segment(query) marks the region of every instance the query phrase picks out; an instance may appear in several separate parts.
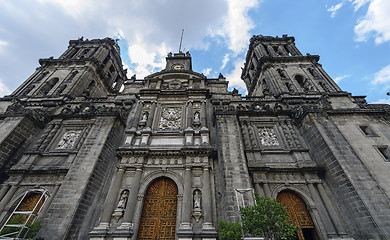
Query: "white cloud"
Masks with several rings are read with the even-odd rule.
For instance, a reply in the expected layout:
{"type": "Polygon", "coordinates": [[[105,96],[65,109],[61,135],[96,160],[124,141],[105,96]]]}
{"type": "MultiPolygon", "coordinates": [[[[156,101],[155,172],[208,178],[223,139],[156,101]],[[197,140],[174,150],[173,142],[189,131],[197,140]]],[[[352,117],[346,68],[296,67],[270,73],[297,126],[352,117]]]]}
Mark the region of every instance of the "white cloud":
{"type": "Polygon", "coordinates": [[[228,53],[227,52],[224,56],[223,60],[222,61],[222,65],[220,69],[221,70],[223,70],[226,66],[226,65],[230,59],[230,54],[228,53]]]}
{"type": "Polygon", "coordinates": [[[371,2],[373,0],[350,0],[354,6],[355,11],[356,11],[360,8],[367,3],[371,2]]]}
{"type": "Polygon", "coordinates": [[[205,68],[207,69],[203,69],[202,71],[204,74],[204,75],[208,76],[210,73],[212,69],[213,68],[205,68]]]}
{"type": "Polygon", "coordinates": [[[334,78],[332,79],[337,83],[338,83],[343,79],[350,77],[351,75],[350,74],[348,75],[339,76],[334,78]]]}
{"type": "Polygon", "coordinates": [[[1,79],[0,80],[0,97],[3,97],[5,95],[9,95],[11,92],[11,90],[5,85],[1,79]]]}
{"type": "MultiPolygon", "coordinates": [[[[369,6],[366,14],[357,24],[354,29],[355,33],[357,36],[356,41],[367,41],[370,37],[374,37],[377,44],[379,44],[390,40],[390,1],[386,0],[372,0],[369,6]]],[[[361,6],[360,4],[355,6],[361,6]]],[[[365,3],[369,1],[364,1],[365,3]]]]}
{"type": "Polygon", "coordinates": [[[246,86],[243,80],[241,79],[242,69],[241,69],[244,65],[245,59],[239,58],[234,63],[234,69],[231,73],[226,76],[226,78],[229,82],[229,87],[232,87],[239,88],[240,92],[246,90],[246,86]]]}
{"type": "Polygon", "coordinates": [[[129,65],[127,65],[122,59],[122,64],[124,69],[127,70],[127,74],[126,72],[127,78],[131,79],[130,78],[135,74],[130,68],[129,65]]]}
{"type": "Polygon", "coordinates": [[[232,50],[235,56],[240,53],[244,51],[247,47],[249,43],[248,41],[251,36],[249,32],[255,26],[252,20],[248,15],[249,10],[258,6],[259,2],[258,0],[227,0],[228,6],[228,13],[225,18],[224,29],[223,27],[224,33],[221,35],[227,35],[229,39],[229,49],[232,50]]]}
{"type": "Polygon", "coordinates": [[[10,44],[8,42],[1,40],[0,41],[0,53],[4,52],[5,48],[10,44]]]}
{"type": "MultiPolygon", "coordinates": [[[[12,45],[12,55],[0,59],[0,76],[10,88],[15,88],[33,72],[38,58],[60,55],[66,48],[67,41],[83,36],[90,39],[116,36],[127,41],[127,48],[122,50],[126,53],[128,49],[130,60],[124,59],[133,71],[140,78],[165,65],[165,55],[170,51],[177,51],[180,37],[181,29],[185,29],[182,48],[203,50],[208,48],[211,41],[220,40],[224,42],[237,42],[237,36],[230,34],[217,34],[225,25],[228,13],[228,0],[216,0],[212,1],[204,0],[193,1],[171,0],[152,0],[148,1],[120,0],[114,2],[107,0],[96,1],[92,0],[34,0],[0,1],[0,14],[1,18],[0,27],[6,34],[1,33],[12,45]],[[19,70],[20,62],[24,65],[23,72],[19,70]],[[230,41],[230,36],[235,39],[230,41]]],[[[245,14],[243,23],[247,22],[248,3],[244,2],[239,13],[245,14]]],[[[249,40],[249,35],[245,35],[245,40],[249,40]]]]}
{"type": "Polygon", "coordinates": [[[379,99],[375,102],[371,102],[374,104],[390,104],[390,98],[388,99],[379,99]]]}
{"type": "Polygon", "coordinates": [[[375,74],[374,80],[370,83],[374,84],[390,82],[390,65],[387,65],[387,66],[383,68],[375,74]]]}
{"type": "Polygon", "coordinates": [[[332,18],[335,17],[336,14],[339,9],[343,6],[343,2],[341,2],[336,5],[332,5],[329,9],[328,7],[327,11],[331,12],[331,16],[332,18]]]}
{"type": "Polygon", "coordinates": [[[143,41],[141,37],[137,37],[137,42],[130,45],[128,50],[129,56],[131,63],[136,64],[135,71],[137,74],[137,78],[142,78],[158,70],[162,69],[165,65],[165,56],[168,50],[164,43],[157,45],[147,46],[146,41],[143,41]]]}

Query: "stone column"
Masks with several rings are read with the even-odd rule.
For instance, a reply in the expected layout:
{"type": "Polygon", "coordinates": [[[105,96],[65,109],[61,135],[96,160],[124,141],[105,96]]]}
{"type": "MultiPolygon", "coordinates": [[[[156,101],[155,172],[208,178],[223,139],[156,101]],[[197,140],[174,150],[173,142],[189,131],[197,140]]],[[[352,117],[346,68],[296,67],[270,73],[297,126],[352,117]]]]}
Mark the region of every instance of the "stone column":
{"type": "Polygon", "coordinates": [[[132,224],[132,221],[135,208],[138,194],[138,191],[140,186],[140,182],[142,174],[142,167],[137,165],[136,170],[136,171],[132,180],[132,182],[129,197],[126,206],[122,224],[121,224],[120,228],[130,228],[132,224]]]}
{"type": "Polygon", "coordinates": [[[293,56],[297,56],[302,55],[295,45],[296,44],[291,43],[286,46],[287,48],[293,56]]]}
{"type": "Polygon", "coordinates": [[[272,46],[268,45],[267,47],[268,51],[271,55],[272,57],[276,57],[277,55],[277,54],[273,48],[272,46]]]}
{"type": "Polygon", "coordinates": [[[133,121],[131,127],[133,129],[137,129],[139,122],[140,115],[143,107],[143,102],[139,102],[141,103],[137,106],[137,111],[135,113],[133,121]]]}
{"type": "Polygon", "coordinates": [[[190,223],[192,208],[192,200],[191,181],[192,175],[191,170],[191,166],[187,165],[186,167],[185,165],[184,182],[184,191],[183,195],[182,214],[182,221],[180,227],[180,229],[192,229],[191,223],[190,223]]]}
{"type": "Polygon", "coordinates": [[[51,193],[49,198],[45,203],[42,209],[39,214],[38,219],[43,219],[43,218],[45,215],[47,211],[50,206],[50,205],[54,198],[60,186],[60,184],[56,184],[54,189],[52,193],[51,193]]]}
{"type": "Polygon", "coordinates": [[[282,52],[284,56],[289,56],[289,55],[284,46],[283,45],[279,45],[278,47],[279,51],[281,51],[282,52]]]}
{"type": "Polygon", "coordinates": [[[54,124],[49,124],[45,130],[43,134],[38,140],[34,146],[34,149],[37,150],[39,149],[41,145],[48,135],[52,130],[54,128],[54,124]]]}
{"type": "Polygon", "coordinates": [[[191,129],[192,127],[192,121],[194,116],[193,115],[193,102],[191,101],[189,101],[187,107],[187,129],[191,129]]]}
{"type": "Polygon", "coordinates": [[[320,214],[321,218],[323,222],[328,236],[331,237],[335,236],[337,235],[334,227],[325,208],[324,207],[318,193],[313,184],[314,183],[308,183],[307,185],[309,189],[311,195],[313,199],[320,214]]]}
{"type": "Polygon", "coordinates": [[[258,65],[258,62],[255,54],[252,58],[253,63],[255,67],[255,69],[256,69],[258,65]]]}
{"type": "Polygon", "coordinates": [[[261,44],[258,45],[260,51],[262,55],[262,57],[264,57],[268,56],[267,50],[264,48],[266,47],[261,44]]]}
{"type": "Polygon", "coordinates": [[[272,198],[272,196],[270,188],[268,183],[264,183],[263,185],[265,194],[265,196],[272,198]]]}
{"type": "Polygon", "coordinates": [[[328,210],[330,217],[334,224],[339,235],[347,235],[347,234],[343,225],[339,219],[337,214],[333,206],[328,197],[322,184],[318,184],[317,187],[319,191],[321,197],[324,203],[327,210],[328,210]]]}
{"type": "Polygon", "coordinates": [[[207,129],[207,124],[206,109],[206,101],[203,101],[201,104],[201,110],[200,114],[201,122],[202,129],[207,129]]]}
{"type": "Polygon", "coordinates": [[[249,133],[247,123],[248,122],[244,121],[241,126],[242,126],[243,132],[244,144],[245,142],[247,146],[250,150],[252,148],[252,144],[250,139],[249,137],[249,133]]]}
{"type": "Polygon", "coordinates": [[[5,194],[6,194],[10,187],[10,185],[6,184],[7,185],[3,185],[0,191],[0,201],[2,200],[5,194]]]}
{"type": "Polygon", "coordinates": [[[157,103],[156,101],[153,101],[151,105],[151,107],[149,113],[147,122],[146,127],[147,129],[151,129],[151,128],[153,121],[154,116],[157,103]]]}
{"type": "Polygon", "coordinates": [[[260,185],[259,183],[255,183],[254,186],[255,184],[255,188],[256,192],[260,195],[258,196],[265,196],[264,190],[263,189],[260,185]]]}
{"type": "Polygon", "coordinates": [[[3,198],[0,203],[0,214],[4,209],[5,207],[11,199],[17,190],[18,189],[18,185],[16,184],[12,184],[10,189],[3,198]]]}
{"type": "Polygon", "coordinates": [[[203,185],[202,200],[202,204],[203,210],[202,208],[204,218],[204,222],[202,228],[202,230],[213,230],[215,229],[212,223],[212,205],[211,198],[210,177],[209,167],[204,165],[203,169],[203,185]]]}
{"type": "MultiPolygon", "coordinates": [[[[117,173],[115,174],[113,183],[109,190],[108,194],[104,207],[100,223],[98,227],[96,228],[101,229],[108,229],[110,222],[112,214],[115,209],[116,202],[119,190],[120,190],[121,184],[125,170],[124,168],[118,168],[117,173]]],[[[128,204],[129,203],[127,203],[126,208],[128,204]]]]}
{"type": "Polygon", "coordinates": [[[44,151],[57,132],[59,130],[60,126],[59,124],[56,124],[50,131],[43,142],[39,148],[39,150],[44,151]]]}

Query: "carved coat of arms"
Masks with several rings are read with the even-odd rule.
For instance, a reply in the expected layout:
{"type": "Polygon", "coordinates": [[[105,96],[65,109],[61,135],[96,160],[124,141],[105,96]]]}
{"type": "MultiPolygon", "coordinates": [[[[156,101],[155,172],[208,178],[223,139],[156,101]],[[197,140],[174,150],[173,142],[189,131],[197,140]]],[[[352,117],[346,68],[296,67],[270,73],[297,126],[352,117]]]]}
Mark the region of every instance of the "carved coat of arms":
{"type": "Polygon", "coordinates": [[[181,125],[181,112],[182,112],[180,107],[170,107],[166,108],[163,108],[160,121],[159,126],[160,129],[164,129],[175,130],[180,129],[181,125]]]}
{"type": "Polygon", "coordinates": [[[58,144],[56,148],[57,149],[71,149],[75,147],[76,142],[78,139],[81,133],[81,131],[71,130],[66,132],[65,132],[58,144]]]}
{"type": "Polygon", "coordinates": [[[279,146],[279,143],[276,135],[275,134],[274,130],[271,128],[265,127],[261,129],[260,130],[259,132],[261,143],[264,146],[279,146]]]}

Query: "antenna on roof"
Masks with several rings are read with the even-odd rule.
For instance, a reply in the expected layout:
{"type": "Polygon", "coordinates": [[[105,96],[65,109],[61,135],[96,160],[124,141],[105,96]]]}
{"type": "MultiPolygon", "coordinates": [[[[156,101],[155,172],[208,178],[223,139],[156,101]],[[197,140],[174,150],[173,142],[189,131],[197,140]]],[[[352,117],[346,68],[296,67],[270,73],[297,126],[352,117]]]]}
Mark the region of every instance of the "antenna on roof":
{"type": "Polygon", "coordinates": [[[182,30],[180,42],[179,49],[179,54],[181,52],[181,48],[183,36],[184,30],[183,28],[182,30]]]}

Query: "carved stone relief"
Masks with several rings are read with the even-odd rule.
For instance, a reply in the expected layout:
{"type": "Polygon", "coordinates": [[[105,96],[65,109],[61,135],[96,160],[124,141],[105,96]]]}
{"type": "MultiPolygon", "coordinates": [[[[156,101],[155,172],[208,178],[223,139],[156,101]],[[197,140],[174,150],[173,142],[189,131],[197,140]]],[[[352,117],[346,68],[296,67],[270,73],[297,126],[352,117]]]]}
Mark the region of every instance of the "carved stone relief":
{"type": "Polygon", "coordinates": [[[127,201],[129,196],[129,189],[128,191],[127,189],[122,191],[121,195],[114,213],[113,216],[117,221],[123,216],[125,208],[126,208],[127,201]]]}
{"type": "Polygon", "coordinates": [[[277,136],[276,136],[273,128],[269,127],[263,127],[259,132],[261,144],[263,146],[278,146],[280,145],[278,141],[277,136]]]}
{"type": "Polygon", "coordinates": [[[74,148],[77,141],[80,136],[82,131],[80,130],[68,130],[70,131],[66,131],[59,142],[56,148],[57,149],[70,149],[74,148]]]}
{"type": "Polygon", "coordinates": [[[172,130],[176,130],[181,128],[181,117],[182,109],[179,107],[166,107],[162,109],[161,120],[160,118],[159,128],[165,130],[165,129],[172,130]]]}
{"type": "Polygon", "coordinates": [[[200,217],[202,216],[201,201],[201,193],[199,189],[196,189],[193,194],[193,215],[197,223],[198,222],[199,222],[200,217]]]}
{"type": "Polygon", "coordinates": [[[194,115],[193,124],[196,128],[197,127],[200,126],[201,122],[200,124],[200,114],[197,110],[194,115]]]}

